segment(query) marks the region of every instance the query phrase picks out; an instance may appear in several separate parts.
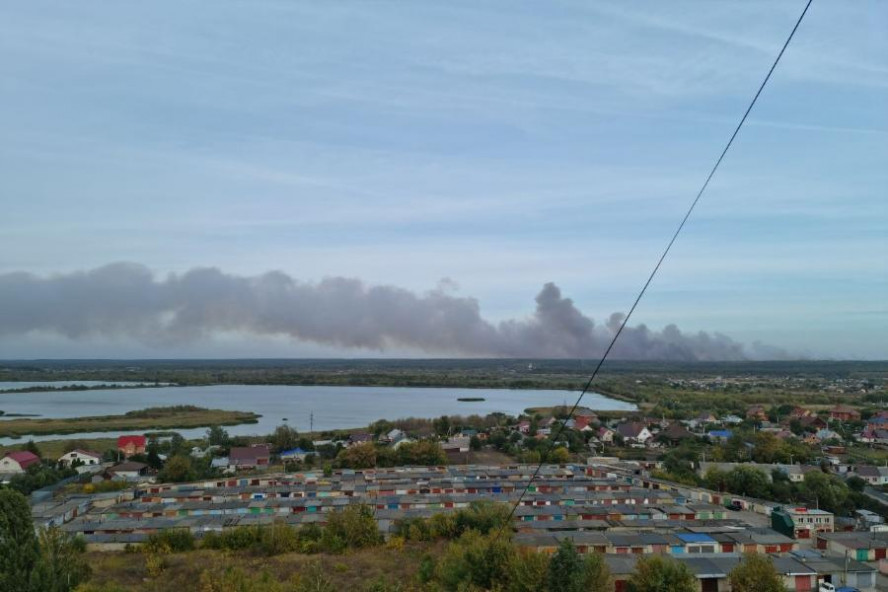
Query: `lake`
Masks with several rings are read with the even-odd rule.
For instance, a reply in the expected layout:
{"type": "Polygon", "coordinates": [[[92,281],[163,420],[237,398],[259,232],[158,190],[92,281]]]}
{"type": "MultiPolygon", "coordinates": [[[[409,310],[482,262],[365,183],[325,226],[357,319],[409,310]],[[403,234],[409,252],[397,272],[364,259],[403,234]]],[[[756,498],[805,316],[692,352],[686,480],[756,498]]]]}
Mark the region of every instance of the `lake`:
{"type": "MultiPolygon", "coordinates": [[[[49,418],[66,418],[82,416],[117,415],[147,407],[189,404],[209,408],[250,411],[261,414],[260,423],[226,427],[231,435],[253,435],[270,433],[287,418],[287,423],[299,431],[308,431],[312,413],[315,431],[361,427],[379,419],[395,419],[409,417],[433,418],[443,415],[484,415],[497,411],[516,416],[528,407],[573,404],[579,392],[551,390],[464,389],[447,388],[223,385],[217,386],[119,389],[67,392],[0,393],[0,409],[6,413],[27,413],[49,418]],[[484,402],[459,402],[461,397],[484,397],[484,402]]],[[[582,406],[597,410],[635,410],[635,405],[590,392],[583,398],[582,406]]],[[[111,437],[123,432],[34,436],[34,440],[111,437]]],[[[178,430],[185,438],[202,436],[205,429],[178,430]]],[[[0,444],[27,441],[28,437],[18,439],[0,438],[0,444]]]]}

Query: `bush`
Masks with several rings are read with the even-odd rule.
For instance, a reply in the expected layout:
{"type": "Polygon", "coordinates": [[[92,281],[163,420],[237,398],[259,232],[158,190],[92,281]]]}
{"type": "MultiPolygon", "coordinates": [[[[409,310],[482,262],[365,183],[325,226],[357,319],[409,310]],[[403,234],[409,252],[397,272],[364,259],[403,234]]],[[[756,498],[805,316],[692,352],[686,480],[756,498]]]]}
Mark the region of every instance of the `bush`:
{"type": "Polygon", "coordinates": [[[209,532],[205,535],[202,542],[202,548],[236,551],[247,551],[257,555],[271,556],[290,552],[303,550],[304,546],[303,531],[312,536],[312,531],[308,531],[304,528],[297,530],[285,523],[276,522],[268,526],[263,525],[243,526],[224,530],[220,533],[209,532]]]}
{"type": "Polygon", "coordinates": [[[499,539],[495,535],[485,536],[475,531],[468,531],[457,540],[449,544],[436,569],[436,578],[446,590],[464,590],[468,586],[476,586],[482,589],[491,589],[505,581],[509,572],[509,567],[514,561],[515,548],[508,539],[499,539]]]}
{"type": "Polygon", "coordinates": [[[328,521],[321,538],[321,545],[324,551],[338,554],[348,548],[363,548],[382,544],[383,538],[379,532],[376,520],[370,507],[362,504],[349,506],[342,510],[336,510],[329,515],[328,521]]]}
{"type": "Polygon", "coordinates": [[[172,552],[184,552],[196,549],[195,539],[190,530],[183,528],[175,528],[173,529],[167,529],[151,534],[145,544],[146,549],[155,551],[165,546],[172,552]]]}

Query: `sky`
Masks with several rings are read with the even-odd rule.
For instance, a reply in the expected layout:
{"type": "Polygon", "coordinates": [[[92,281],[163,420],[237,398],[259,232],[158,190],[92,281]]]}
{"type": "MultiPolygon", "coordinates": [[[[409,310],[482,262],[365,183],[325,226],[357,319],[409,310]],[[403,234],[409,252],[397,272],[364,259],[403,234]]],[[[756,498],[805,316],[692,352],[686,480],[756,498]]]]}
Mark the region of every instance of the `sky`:
{"type": "MultiPolygon", "coordinates": [[[[488,323],[533,319],[537,296],[550,281],[582,314],[600,324],[629,307],[753,95],[803,7],[803,1],[683,2],[237,2],[65,3],[35,1],[0,6],[0,192],[0,278],[56,279],[126,261],[149,271],[159,283],[207,266],[239,279],[278,270],[301,285],[316,286],[327,278],[354,278],[369,286],[397,287],[423,297],[437,290],[474,301],[488,323]]],[[[887,359],[888,344],[888,3],[816,0],[707,193],[632,319],[657,331],[673,323],[687,333],[707,331],[809,357],[887,359]]],[[[243,357],[476,355],[462,350],[435,352],[401,340],[362,347],[222,323],[180,339],[145,340],[143,333],[117,329],[67,334],[46,323],[17,324],[14,305],[0,325],[0,357],[243,357]]],[[[77,302],[58,297],[52,315],[81,315],[77,302]]]]}

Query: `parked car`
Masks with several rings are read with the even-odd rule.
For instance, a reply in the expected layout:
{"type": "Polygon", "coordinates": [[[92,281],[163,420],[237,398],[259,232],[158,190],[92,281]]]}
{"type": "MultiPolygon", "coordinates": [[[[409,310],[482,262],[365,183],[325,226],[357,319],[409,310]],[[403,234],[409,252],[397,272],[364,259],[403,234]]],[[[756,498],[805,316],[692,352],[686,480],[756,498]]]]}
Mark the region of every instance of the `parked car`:
{"type": "Polygon", "coordinates": [[[836,587],[832,584],[828,582],[823,581],[819,583],[818,592],[836,592],[836,587]]]}
{"type": "MultiPolygon", "coordinates": [[[[738,501],[733,501],[727,506],[729,510],[737,511],[741,511],[744,509],[742,503],[738,501]]],[[[834,591],[829,591],[832,592],[834,591]]]]}

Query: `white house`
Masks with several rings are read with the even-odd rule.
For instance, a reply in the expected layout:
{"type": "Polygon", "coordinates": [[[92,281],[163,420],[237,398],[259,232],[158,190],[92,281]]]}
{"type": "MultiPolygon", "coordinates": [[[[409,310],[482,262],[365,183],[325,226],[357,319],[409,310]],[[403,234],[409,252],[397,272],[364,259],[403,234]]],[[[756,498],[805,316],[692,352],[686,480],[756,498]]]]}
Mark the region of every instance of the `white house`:
{"type": "Polygon", "coordinates": [[[871,485],[884,485],[888,484],[888,467],[882,467],[870,465],[859,465],[856,470],[856,475],[871,485]]]}
{"type": "Polygon", "coordinates": [[[100,465],[102,461],[102,455],[96,452],[79,449],[75,449],[61,456],[58,460],[59,463],[67,467],[69,467],[76,463],[82,465],[100,465]]]}
{"type": "Polygon", "coordinates": [[[34,464],[38,464],[41,460],[34,454],[27,451],[15,451],[6,454],[0,461],[0,473],[7,474],[16,474],[25,472],[28,467],[34,464]]]}
{"type": "Polygon", "coordinates": [[[633,443],[644,444],[654,436],[643,423],[637,422],[627,422],[617,426],[617,431],[624,439],[628,443],[633,443]]]}

